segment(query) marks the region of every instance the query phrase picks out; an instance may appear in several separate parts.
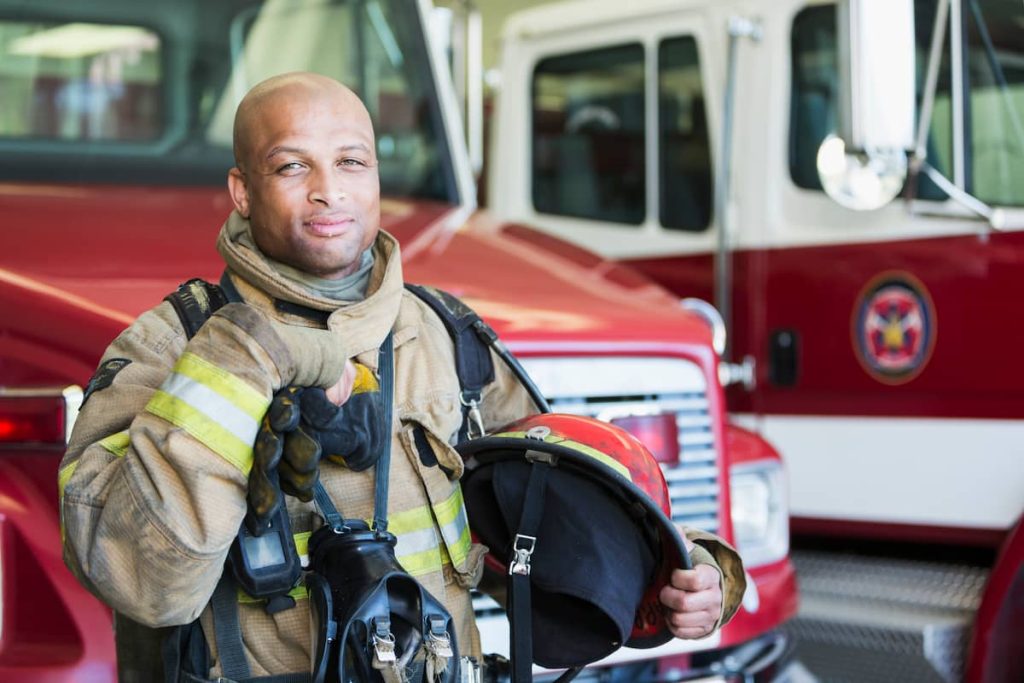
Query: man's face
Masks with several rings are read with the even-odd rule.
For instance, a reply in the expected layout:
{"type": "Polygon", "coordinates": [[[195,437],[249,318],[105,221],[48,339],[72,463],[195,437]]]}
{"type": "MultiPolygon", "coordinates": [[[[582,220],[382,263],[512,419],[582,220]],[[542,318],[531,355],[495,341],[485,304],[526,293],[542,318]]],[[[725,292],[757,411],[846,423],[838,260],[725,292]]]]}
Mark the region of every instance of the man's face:
{"type": "Polygon", "coordinates": [[[379,228],[379,182],[372,125],[361,103],[350,93],[287,87],[260,101],[254,108],[240,165],[229,174],[229,187],[240,214],[249,218],[255,243],[267,256],[317,277],[332,279],[344,277],[357,269],[361,254],[373,243],[379,228]]]}

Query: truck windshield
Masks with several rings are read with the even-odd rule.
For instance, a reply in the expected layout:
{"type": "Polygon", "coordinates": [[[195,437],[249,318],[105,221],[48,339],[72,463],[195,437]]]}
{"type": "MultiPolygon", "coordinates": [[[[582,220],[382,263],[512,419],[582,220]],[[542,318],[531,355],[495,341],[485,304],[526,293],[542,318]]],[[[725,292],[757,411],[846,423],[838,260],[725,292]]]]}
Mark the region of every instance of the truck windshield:
{"type": "Polygon", "coordinates": [[[230,0],[135,4],[121,0],[94,0],[88,3],[0,1],[0,179],[150,184],[222,184],[232,162],[231,131],[235,107],[248,88],[271,75],[304,69],[332,76],[353,88],[367,105],[376,128],[382,192],[393,195],[454,201],[454,182],[416,3],[406,0],[230,0]]]}
{"type": "MultiPolygon", "coordinates": [[[[960,79],[953,79],[950,38],[947,27],[935,101],[927,145],[928,163],[983,201],[997,205],[1024,205],[1024,4],[1014,0],[964,0],[961,40],[963,60],[960,79]],[[958,151],[954,142],[959,136],[958,130],[962,130],[963,145],[958,151]],[[958,101],[963,103],[958,113],[952,110],[958,101]],[[956,87],[963,98],[953,96],[956,87]]],[[[792,77],[790,135],[790,174],[797,186],[821,190],[814,159],[819,145],[829,132],[834,131],[838,88],[835,5],[806,8],[794,18],[792,34],[792,77]]],[[[917,41],[918,97],[923,86],[937,3],[933,0],[919,0],[914,4],[917,41]]],[[[942,201],[946,195],[923,176],[918,179],[917,197],[942,201]]]]}

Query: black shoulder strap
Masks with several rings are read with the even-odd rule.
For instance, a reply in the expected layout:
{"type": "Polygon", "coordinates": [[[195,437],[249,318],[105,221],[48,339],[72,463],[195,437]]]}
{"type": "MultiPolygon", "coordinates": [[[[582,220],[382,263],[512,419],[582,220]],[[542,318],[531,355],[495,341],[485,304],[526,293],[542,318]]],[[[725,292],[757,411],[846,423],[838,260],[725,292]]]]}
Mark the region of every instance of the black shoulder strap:
{"type": "Polygon", "coordinates": [[[456,369],[460,386],[464,420],[458,436],[460,442],[468,438],[471,426],[479,431],[472,436],[482,436],[483,428],[479,410],[483,389],[496,378],[489,345],[481,336],[480,328],[487,326],[476,313],[455,296],[436,288],[406,283],[405,287],[430,307],[439,316],[452,339],[455,349],[456,369]]]}
{"type": "Polygon", "coordinates": [[[183,325],[187,337],[192,338],[215,311],[228,302],[227,298],[222,288],[218,285],[209,283],[199,278],[194,278],[180,285],[176,291],[168,295],[165,300],[171,303],[183,325]]]}

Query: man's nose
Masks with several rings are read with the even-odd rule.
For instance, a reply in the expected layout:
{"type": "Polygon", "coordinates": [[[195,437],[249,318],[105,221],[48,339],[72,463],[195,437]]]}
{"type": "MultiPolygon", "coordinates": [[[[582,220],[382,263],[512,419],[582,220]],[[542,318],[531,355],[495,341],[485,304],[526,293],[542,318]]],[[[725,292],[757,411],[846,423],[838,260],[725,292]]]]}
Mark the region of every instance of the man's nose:
{"type": "Polygon", "coordinates": [[[309,189],[308,200],[313,203],[329,207],[344,201],[348,196],[343,187],[343,181],[333,169],[315,172],[309,189]]]}

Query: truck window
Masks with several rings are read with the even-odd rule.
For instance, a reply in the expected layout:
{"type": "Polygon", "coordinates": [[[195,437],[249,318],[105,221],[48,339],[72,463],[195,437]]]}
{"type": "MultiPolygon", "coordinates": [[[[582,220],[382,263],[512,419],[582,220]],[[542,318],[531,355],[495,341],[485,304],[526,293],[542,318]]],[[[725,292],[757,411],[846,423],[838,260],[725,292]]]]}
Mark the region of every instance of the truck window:
{"type": "Polygon", "coordinates": [[[4,68],[0,80],[0,98],[5,104],[0,110],[0,127],[5,137],[19,140],[118,141],[151,141],[163,135],[161,77],[162,43],[156,33],[138,26],[86,23],[39,23],[0,20],[0,54],[4,55],[4,68]]]}
{"type": "Polygon", "coordinates": [[[234,0],[230,2],[185,1],[151,5],[112,0],[95,0],[85,4],[46,0],[30,3],[0,0],[0,16],[17,16],[18,20],[0,19],[0,102],[0,180],[103,182],[107,183],[221,185],[232,162],[231,130],[234,111],[241,96],[256,82],[278,73],[299,70],[317,71],[350,85],[366,101],[377,135],[382,190],[385,194],[451,201],[457,200],[454,179],[417,13],[398,0],[234,0]]]}
{"type": "MultiPolygon", "coordinates": [[[[816,156],[820,145],[826,136],[837,130],[838,63],[835,4],[807,7],[798,13],[793,21],[791,37],[791,89],[789,151],[790,175],[796,185],[804,189],[822,190],[816,167],[816,156]]],[[[929,162],[947,177],[951,177],[952,161],[952,128],[949,114],[950,86],[949,50],[947,44],[940,67],[938,88],[929,136],[927,153],[929,162]]],[[[917,85],[919,102],[924,81],[935,11],[935,2],[918,2],[915,6],[915,29],[917,36],[917,85]]],[[[926,177],[918,178],[917,196],[924,199],[943,200],[947,196],[926,177]]]]}
{"type": "MultiPolygon", "coordinates": [[[[964,188],[984,202],[1000,205],[1024,205],[1024,60],[1024,47],[1019,40],[1019,22],[1024,22],[1024,10],[1019,3],[965,1],[966,50],[965,88],[970,94],[965,112],[964,188]]],[[[794,19],[791,36],[792,56],[792,77],[789,152],[790,175],[797,187],[821,191],[815,163],[818,147],[825,136],[836,129],[836,100],[838,83],[835,6],[825,5],[803,9],[794,19]]],[[[953,126],[948,28],[927,146],[928,161],[948,178],[954,179],[953,126]]],[[[919,102],[924,80],[936,7],[934,0],[926,0],[915,3],[915,28],[917,36],[917,82],[919,102]]],[[[923,199],[944,200],[946,195],[925,177],[920,176],[916,196],[923,199]]]]}
{"type": "Polygon", "coordinates": [[[635,225],[642,223],[646,215],[645,155],[644,49],[639,43],[551,57],[538,62],[533,73],[532,106],[533,127],[532,192],[534,207],[538,212],[635,225]]]}
{"type": "Polygon", "coordinates": [[[693,37],[679,37],[663,40],[658,47],[659,157],[660,174],[659,181],[660,221],[665,228],[688,231],[702,231],[710,225],[712,201],[712,175],[710,146],[704,102],[704,94],[697,45],[693,37]]]}
{"type": "Polygon", "coordinates": [[[967,81],[965,86],[970,94],[966,126],[969,131],[966,170],[966,188],[985,203],[997,205],[1024,205],[1024,43],[1021,39],[1021,31],[1024,24],[1024,4],[1009,0],[967,1],[966,31],[967,81]]]}

